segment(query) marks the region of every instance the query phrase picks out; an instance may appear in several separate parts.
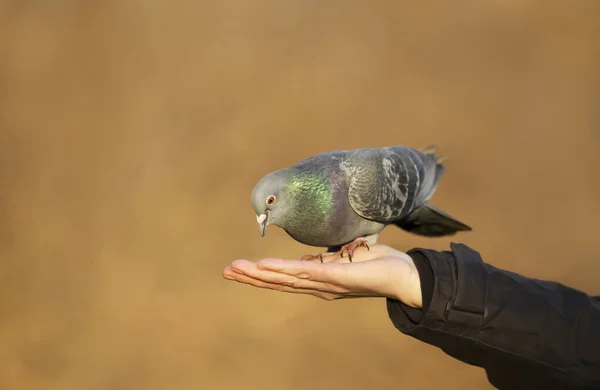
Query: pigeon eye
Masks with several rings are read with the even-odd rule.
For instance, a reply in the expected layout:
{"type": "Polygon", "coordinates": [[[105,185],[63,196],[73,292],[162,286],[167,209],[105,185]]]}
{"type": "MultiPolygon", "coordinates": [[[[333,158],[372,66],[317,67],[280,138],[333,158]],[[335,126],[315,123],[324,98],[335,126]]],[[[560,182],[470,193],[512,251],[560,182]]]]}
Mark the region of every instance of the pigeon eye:
{"type": "Polygon", "coordinates": [[[274,195],[272,195],[268,197],[266,201],[267,205],[271,205],[274,204],[276,199],[274,195]]]}

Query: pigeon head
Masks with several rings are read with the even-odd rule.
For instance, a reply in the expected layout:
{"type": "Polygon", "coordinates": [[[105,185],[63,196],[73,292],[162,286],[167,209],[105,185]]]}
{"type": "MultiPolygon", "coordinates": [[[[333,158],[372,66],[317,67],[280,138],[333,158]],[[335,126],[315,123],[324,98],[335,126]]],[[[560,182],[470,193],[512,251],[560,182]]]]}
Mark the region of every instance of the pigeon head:
{"type": "Polygon", "coordinates": [[[268,226],[272,224],[280,226],[285,218],[285,214],[287,209],[286,204],[286,191],[285,187],[286,177],[286,169],[267,174],[256,184],[251,194],[251,202],[256,215],[258,225],[261,236],[265,236],[268,226]]]}

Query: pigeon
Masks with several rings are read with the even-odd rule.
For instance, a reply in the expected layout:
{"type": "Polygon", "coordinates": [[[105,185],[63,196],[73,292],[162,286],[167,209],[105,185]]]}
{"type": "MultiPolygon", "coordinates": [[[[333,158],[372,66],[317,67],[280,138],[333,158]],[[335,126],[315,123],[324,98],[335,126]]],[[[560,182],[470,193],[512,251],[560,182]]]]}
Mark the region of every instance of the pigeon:
{"type": "MultiPolygon", "coordinates": [[[[293,239],[307,246],[328,248],[326,253],[340,252],[342,258],[346,252],[351,262],[354,251],[358,248],[376,244],[380,233],[387,226],[394,225],[407,232],[421,236],[434,237],[450,236],[460,231],[472,231],[471,227],[451,216],[429,202],[437,187],[445,169],[442,163],[446,157],[437,158],[435,145],[420,149],[400,145],[383,147],[332,151],[313,155],[291,166],[268,173],[259,180],[251,192],[251,203],[256,216],[260,235],[264,237],[270,224],[280,227],[293,239]]],[[[302,256],[303,260],[319,259],[323,261],[323,253],[302,256]]]]}

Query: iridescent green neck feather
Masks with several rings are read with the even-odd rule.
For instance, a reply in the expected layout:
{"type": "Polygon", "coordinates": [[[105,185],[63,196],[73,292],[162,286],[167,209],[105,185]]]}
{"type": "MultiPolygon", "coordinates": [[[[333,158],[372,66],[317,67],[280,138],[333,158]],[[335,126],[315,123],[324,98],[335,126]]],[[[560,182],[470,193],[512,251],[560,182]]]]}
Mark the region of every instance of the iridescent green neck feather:
{"type": "Polygon", "coordinates": [[[300,213],[313,217],[313,220],[323,223],[327,223],[332,216],[334,205],[334,199],[333,188],[331,184],[330,179],[326,172],[315,170],[297,170],[290,175],[288,180],[284,184],[289,199],[294,206],[294,218],[298,218],[300,213]]]}

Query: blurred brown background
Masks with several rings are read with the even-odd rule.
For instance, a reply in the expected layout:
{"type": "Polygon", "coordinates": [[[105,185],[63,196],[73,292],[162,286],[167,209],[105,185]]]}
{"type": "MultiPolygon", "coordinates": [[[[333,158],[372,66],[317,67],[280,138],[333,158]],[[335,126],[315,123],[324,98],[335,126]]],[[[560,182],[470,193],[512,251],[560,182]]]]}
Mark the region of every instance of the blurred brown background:
{"type": "MultiPolygon", "coordinates": [[[[420,147],[435,143],[448,159],[446,175],[432,201],[476,230],[451,239],[475,247],[491,264],[535,277],[553,279],[590,292],[599,292],[600,248],[598,244],[600,139],[600,3],[596,1],[379,2],[353,1],[129,1],[0,1],[0,389],[290,389],[489,388],[483,370],[459,363],[437,349],[402,335],[391,325],[381,298],[332,302],[256,289],[223,280],[220,271],[237,257],[255,260],[268,256],[297,257],[313,249],[298,244],[276,227],[260,238],[249,199],[252,186],[264,174],[322,151],[397,144],[420,147]]],[[[391,227],[384,232],[380,241],[404,250],[417,246],[447,250],[450,239],[421,239],[391,227]]]]}

